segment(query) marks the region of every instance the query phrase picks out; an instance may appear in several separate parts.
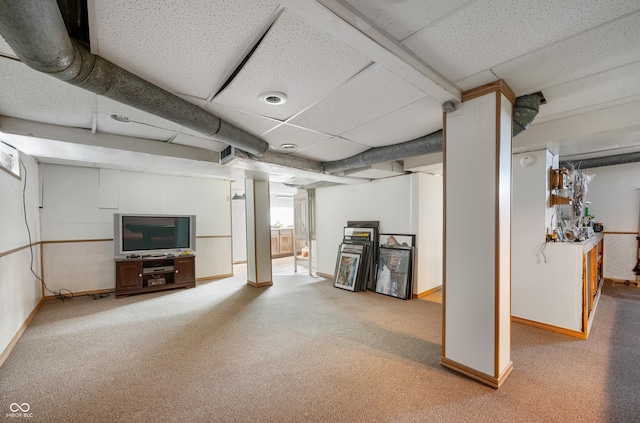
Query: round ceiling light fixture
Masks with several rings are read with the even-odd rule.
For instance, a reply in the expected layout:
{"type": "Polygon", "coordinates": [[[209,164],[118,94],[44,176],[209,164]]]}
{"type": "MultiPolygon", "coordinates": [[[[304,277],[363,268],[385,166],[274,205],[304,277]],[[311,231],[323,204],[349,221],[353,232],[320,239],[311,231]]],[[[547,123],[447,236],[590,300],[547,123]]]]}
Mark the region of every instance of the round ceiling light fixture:
{"type": "Polygon", "coordinates": [[[283,149],[287,149],[289,150],[297,148],[297,144],[289,143],[284,143],[283,145],[282,143],[280,147],[283,149]]]}
{"type": "Polygon", "coordinates": [[[260,95],[260,101],[269,105],[279,105],[283,104],[287,102],[287,95],[281,92],[272,91],[270,92],[265,92],[260,95]]]}

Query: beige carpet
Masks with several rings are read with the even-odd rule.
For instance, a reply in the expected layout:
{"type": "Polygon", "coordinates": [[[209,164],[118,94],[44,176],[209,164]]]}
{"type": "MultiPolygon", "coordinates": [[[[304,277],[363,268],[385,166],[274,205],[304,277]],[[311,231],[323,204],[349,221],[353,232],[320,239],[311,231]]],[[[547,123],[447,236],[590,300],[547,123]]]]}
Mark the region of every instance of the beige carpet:
{"type": "Polygon", "coordinates": [[[589,341],[584,341],[514,323],[512,333],[514,372],[497,392],[440,366],[442,305],[427,301],[405,301],[369,292],[354,293],[334,288],[329,280],[303,275],[296,276],[274,271],[275,284],[265,289],[246,286],[244,275],[201,284],[193,289],[143,295],[123,299],[79,297],[67,302],[47,301],[0,370],[0,418],[5,421],[80,422],[528,422],[635,422],[640,415],[640,301],[603,293],[589,341]],[[11,403],[29,404],[32,417],[26,420],[7,417],[11,403]]]}

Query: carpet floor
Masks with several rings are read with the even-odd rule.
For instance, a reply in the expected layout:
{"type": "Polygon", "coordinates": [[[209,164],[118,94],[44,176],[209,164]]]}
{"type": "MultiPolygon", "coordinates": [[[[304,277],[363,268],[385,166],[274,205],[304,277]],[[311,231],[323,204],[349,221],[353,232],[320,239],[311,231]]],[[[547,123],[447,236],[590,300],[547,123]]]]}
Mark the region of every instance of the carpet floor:
{"type": "Polygon", "coordinates": [[[274,285],[266,288],[249,287],[241,271],[233,277],[198,284],[196,288],[135,296],[121,299],[78,297],[66,302],[46,301],[0,370],[0,420],[23,421],[11,415],[10,404],[28,404],[31,422],[538,422],[637,422],[640,416],[640,288],[605,284],[588,341],[518,324],[512,324],[512,356],[514,371],[499,390],[494,390],[440,366],[442,318],[442,304],[418,300],[405,301],[371,292],[354,293],[332,287],[331,280],[307,275],[274,272],[274,285]]]}

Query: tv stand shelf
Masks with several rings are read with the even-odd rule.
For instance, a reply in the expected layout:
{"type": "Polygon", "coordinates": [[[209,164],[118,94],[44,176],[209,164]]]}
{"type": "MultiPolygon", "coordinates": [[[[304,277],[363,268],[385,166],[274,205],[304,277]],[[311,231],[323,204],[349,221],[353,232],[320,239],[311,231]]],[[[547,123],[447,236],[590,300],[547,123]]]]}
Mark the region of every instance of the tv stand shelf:
{"type": "Polygon", "coordinates": [[[181,256],[156,258],[144,257],[132,259],[122,258],[116,260],[116,298],[121,298],[126,296],[172,289],[195,287],[195,255],[183,255],[181,256]]]}

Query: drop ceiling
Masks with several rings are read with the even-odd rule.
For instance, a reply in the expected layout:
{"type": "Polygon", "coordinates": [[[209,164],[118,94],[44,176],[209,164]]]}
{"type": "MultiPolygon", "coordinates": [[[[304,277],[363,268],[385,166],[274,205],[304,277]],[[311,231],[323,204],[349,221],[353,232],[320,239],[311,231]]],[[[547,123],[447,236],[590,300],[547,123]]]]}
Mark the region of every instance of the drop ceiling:
{"type": "MultiPolygon", "coordinates": [[[[108,1],[87,0],[90,51],[268,142],[271,152],[278,155],[278,165],[263,164],[258,168],[218,164],[217,156],[227,145],[175,123],[67,84],[25,66],[5,41],[0,38],[0,138],[44,162],[231,179],[254,176],[285,183],[328,181],[323,173],[286,168],[287,158],[313,163],[343,159],[372,148],[411,140],[442,129],[442,102],[459,102],[461,92],[503,78],[518,96],[543,91],[546,101],[530,128],[513,140],[514,153],[547,148],[564,159],[592,157],[640,151],[640,3],[636,0],[552,0],[541,2],[518,0],[281,0],[199,0],[158,2],[150,0],[108,1]],[[260,102],[261,94],[273,91],[285,93],[288,101],[278,106],[260,102]],[[114,120],[113,115],[128,117],[128,123],[114,120]]],[[[397,163],[378,169],[352,173],[343,179],[331,176],[330,183],[354,183],[360,178],[375,178],[403,172],[397,163]]]]}

